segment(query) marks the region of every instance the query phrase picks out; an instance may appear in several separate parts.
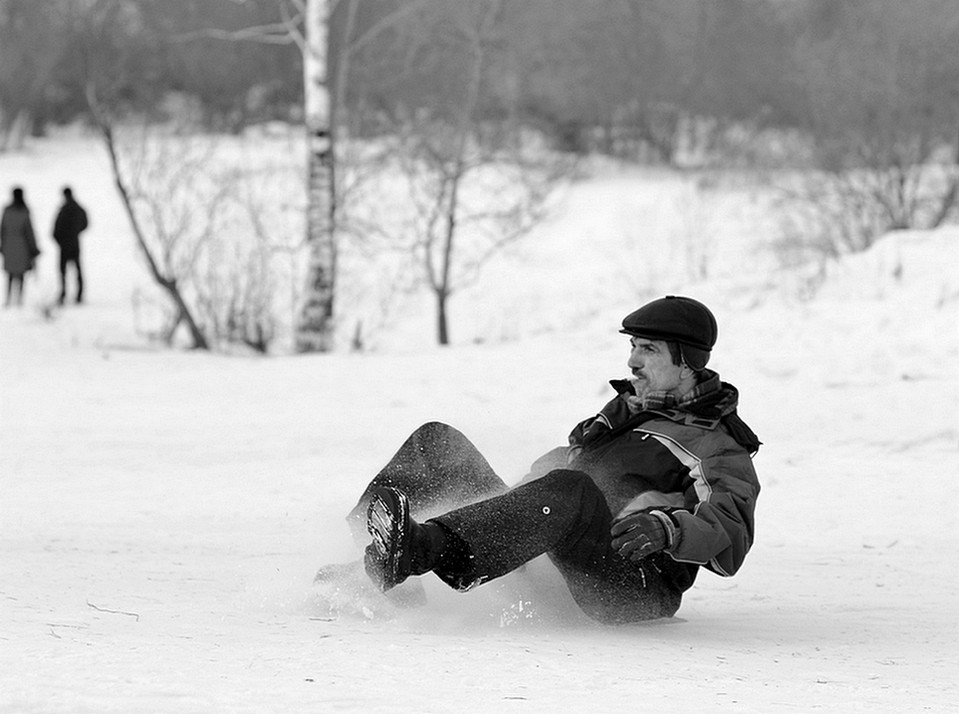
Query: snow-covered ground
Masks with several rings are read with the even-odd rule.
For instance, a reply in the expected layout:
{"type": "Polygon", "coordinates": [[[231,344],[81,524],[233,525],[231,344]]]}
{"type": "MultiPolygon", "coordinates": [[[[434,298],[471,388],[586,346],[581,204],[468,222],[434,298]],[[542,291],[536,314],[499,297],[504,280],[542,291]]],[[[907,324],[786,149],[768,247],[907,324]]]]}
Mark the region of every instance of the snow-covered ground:
{"type": "Polygon", "coordinates": [[[591,711],[884,712],[959,711],[959,522],[959,229],[889,235],[868,252],[833,266],[813,299],[799,300],[756,243],[756,205],[733,194],[698,195],[685,181],[661,172],[608,171],[571,188],[554,220],[453,303],[455,347],[440,349],[411,327],[432,324],[429,301],[412,302],[395,326],[396,347],[359,355],[244,357],[156,350],[137,335],[130,297],[150,282],[133,246],[100,149],[82,136],[34,143],[26,153],[0,157],[0,200],[15,183],[25,187],[45,252],[24,309],[0,311],[0,708],[1,712],[513,712],[591,711]],[[704,572],[674,620],[617,628],[594,625],[579,615],[545,563],[462,596],[426,577],[427,606],[403,610],[366,591],[326,598],[311,585],[317,566],[358,557],[342,518],[366,482],[420,422],[439,418],[465,431],[508,482],[606,400],[606,379],[622,375],[627,351],[617,321],[649,295],[685,291],[713,306],[721,325],[712,365],[742,390],[741,413],[765,443],[755,461],[764,488],[758,506],[756,544],[741,573],[728,581],[704,572]],[[89,302],[47,321],[37,306],[56,291],[55,251],[48,231],[65,181],[91,210],[94,225],[85,241],[89,302]],[[693,228],[709,239],[710,274],[704,280],[667,247],[693,228]]]}

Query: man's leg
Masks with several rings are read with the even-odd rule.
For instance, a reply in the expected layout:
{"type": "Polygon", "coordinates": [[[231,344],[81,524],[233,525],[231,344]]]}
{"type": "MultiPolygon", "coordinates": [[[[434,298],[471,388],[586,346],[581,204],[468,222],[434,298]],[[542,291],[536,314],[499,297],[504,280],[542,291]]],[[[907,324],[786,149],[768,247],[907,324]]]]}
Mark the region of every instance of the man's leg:
{"type": "MultiPolygon", "coordinates": [[[[610,533],[611,516],[604,496],[586,473],[569,470],[556,470],[539,479],[520,486],[504,494],[460,508],[420,524],[414,522],[395,530],[397,539],[373,544],[373,563],[368,557],[368,568],[376,580],[378,564],[412,563],[397,579],[395,572],[385,572],[385,584],[430,570],[452,587],[463,591],[503,575],[547,552],[565,579],[573,597],[586,614],[602,622],[626,622],[671,616],[679,606],[680,593],[667,579],[662,569],[648,560],[638,564],[622,558],[612,549],[610,533]],[[422,536],[421,529],[435,528],[437,524],[447,536],[442,551],[422,552],[436,541],[422,536]],[[428,568],[415,566],[426,562],[428,568]],[[400,552],[405,546],[412,552],[400,552]]],[[[371,524],[382,538],[387,529],[377,529],[371,514],[371,524]]]]}
{"type": "Polygon", "coordinates": [[[16,286],[16,294],[17,292],[16,303],[18,306],[22,306],[24,297],[24,275],[23,273],[13,276],[13,280],[16,286]]]}
{"type": "MultiPolygon", "coordinates": [[[[448,425],[431,421],[415,430],[381,471],[376,475],[346,518],[358,545],[366,545],[371,541],[367,527],[369,507],[374,492],[383,487],[397,487],[408,495],[406,511],[419,519],[508,490],[506,486],[471,442],[461,433],[448,425]]],[[[369,583],[362,571],[362,562],[344,565],[327,565],[320,568],[314,580],[321,587],[331,587],[338,593],[344,579],[350,580],[355,575],[361,576],[364,583],[369,583]]],[[[425,593],[421,583],[411,581],[406,587],[392,588],[397,582],[381,583],[381,589],[388,590],[390,599],[405,606],[425,603],[425,593]]]]}
{"type": "Polygon", "coordinates": [[[467,544],[470,556],[466,561],[436,571],[441,578],[453,587],[463,589],[502,576],[543,553],[563,553],[579,561],[590,562],[602,556],[609,538],[610,513],[603,495],[585,472],[569,470],[554,470],[541,478],[519,486],[504,494],[469,505],[431,519],[467,544]]]}
{"type": "Polygon", "coordinates": [[[80,255],[78,254],[72,259],[75,266],[77,281],[76,303],[80,304],[83,300],[83,291],[84,287],[83,280],[83,275],[81,266],[80,255]]]}
{"type": "Polygon", "coordinates": [[[451,426],[437,422],[429,422],[416,429],[379,473],[374,477],[347,518],[357,542],[368,542],[366,527],[367,510],[372,492],[379,487],[396,487],[408,497],[412,517],[421,520],[435,514],[505,492],[508,487],[495,473],[485,458],[463,434],[451,426]]]}
{"type": "Polygon", "coordinates": [[[60,290],[60,294],[58,300],[58,304],[64,304],[66,297],[66,272],[68,259],[62,248],[59,257],[60,290]]]}

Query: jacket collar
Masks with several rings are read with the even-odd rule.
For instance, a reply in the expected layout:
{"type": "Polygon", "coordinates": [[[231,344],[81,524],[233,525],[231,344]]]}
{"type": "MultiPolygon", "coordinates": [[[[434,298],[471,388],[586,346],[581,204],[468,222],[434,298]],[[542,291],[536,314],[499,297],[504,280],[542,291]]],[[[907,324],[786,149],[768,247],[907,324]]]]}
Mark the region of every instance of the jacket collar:
{"type": "Polygon", "coordinates": [[[570,437],[570,443],[590,446],[631,428],[631,424],[656,416],[707,429],[715,429],[719,423],[724,424],[734,439],[751,453],[756,452],[761,443],[754,433],[737,414],[738,394],[736,387],[721,380],[719,374],[711,370],[703,370],[702,377],[694,388],[677,399],[659,401],[649,399],[638,409],[630,407],[628,400],[636,398],[631,393],[631,386],[627,380],[613,380],[609,383],[619,393],[596,416],[577,425],[570,437]]]}

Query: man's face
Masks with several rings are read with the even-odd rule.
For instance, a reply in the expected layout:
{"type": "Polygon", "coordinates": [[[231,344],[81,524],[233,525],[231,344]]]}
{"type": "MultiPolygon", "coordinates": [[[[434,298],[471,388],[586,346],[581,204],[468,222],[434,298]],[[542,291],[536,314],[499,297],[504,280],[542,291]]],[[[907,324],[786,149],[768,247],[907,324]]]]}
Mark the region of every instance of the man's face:
{"type": "Polygon", "coordinates": [[[637,396],[642,397],[652,391],[672,392],[680,386],[682,366],[673,363],[666,341],[652,340],[634,336],[630,338],[631,350],[627,365],[633,375],[637,396]]]}

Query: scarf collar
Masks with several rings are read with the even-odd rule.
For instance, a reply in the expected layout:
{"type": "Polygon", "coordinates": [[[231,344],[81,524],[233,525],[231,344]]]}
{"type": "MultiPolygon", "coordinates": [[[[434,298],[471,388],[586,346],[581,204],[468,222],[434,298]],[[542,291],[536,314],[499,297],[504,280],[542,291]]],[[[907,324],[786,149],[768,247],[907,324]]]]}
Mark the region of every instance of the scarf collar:
{"type": "Polygon", "coordinates": [[[671,418],[678,415],[689,414],[707,419],[721,421],[736,441],[751,453],[757,451],[761,443],[753,431],[737,414],[738,390],[731,384],[722,381],[718,373],[708,369],[702,371],[700,379],[692,389],[678,397],[666,392],[649,392],[642,398],[632,394],[632,384],[626,380],[613,380],[609,383],[620,394],[609,402],[597,416],[579,424],[570,436],[573,444],[588,445],[601,440],[622,428],[629,428],[628,424],[641,413],[657,412],[671,418]]]}
{"type": "MultiPolygon", "coordinates": [[[[729,386],[733,391],[731,408],[735,410],[735,402],[738,395],[732,387],[721,382],[718,373],[710,370],[703,370],[698,382],[687,392],[678,396],[666,391],[649,391],[642,397],[620,392],[621,396],[625,399],[630,413],[635,414],[642,411],[677,409],[702,416],[708,416],[699,412],[703,409],[712,406],[719,401],[730,402],[729,394],[724,398],[718,394],[725,386],[729,386]]],[[[709,415],[715,418],[724,414],[720,413],[709,415]]]]}

